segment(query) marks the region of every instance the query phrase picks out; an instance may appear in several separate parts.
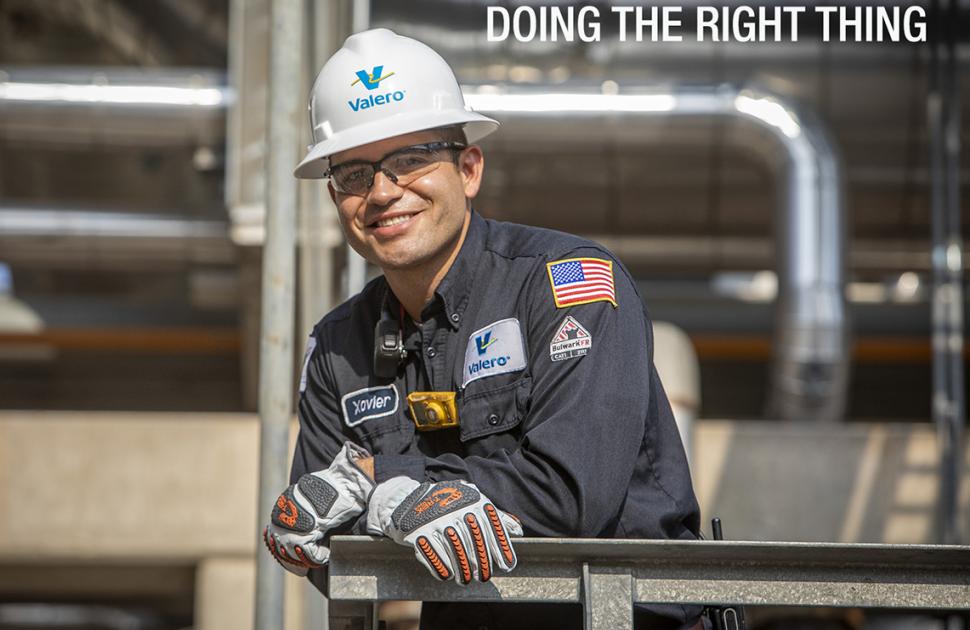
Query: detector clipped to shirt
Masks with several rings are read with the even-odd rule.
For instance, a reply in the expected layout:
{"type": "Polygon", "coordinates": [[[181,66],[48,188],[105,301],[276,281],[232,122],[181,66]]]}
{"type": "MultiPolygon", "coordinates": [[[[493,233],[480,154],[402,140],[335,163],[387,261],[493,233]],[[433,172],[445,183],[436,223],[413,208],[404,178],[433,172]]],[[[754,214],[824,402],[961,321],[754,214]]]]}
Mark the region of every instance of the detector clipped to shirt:
{"type": "Polygon", "coordinates": [[[456,392],[413,392],[407,395],[407,399],[412,418],[418,431],[428,431],[460,426],[456,402],[456,392]]]}

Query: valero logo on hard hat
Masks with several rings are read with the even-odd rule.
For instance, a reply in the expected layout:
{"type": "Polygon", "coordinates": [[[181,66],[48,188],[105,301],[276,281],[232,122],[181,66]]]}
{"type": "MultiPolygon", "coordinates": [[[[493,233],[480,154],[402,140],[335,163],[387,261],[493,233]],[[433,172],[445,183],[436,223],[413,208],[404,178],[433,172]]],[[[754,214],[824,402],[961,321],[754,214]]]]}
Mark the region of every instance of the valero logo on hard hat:
{"type": "MultiPolygon", "coordinates": [[[[349,106],[354,112],[403,100],[405,95],[403,90],[398,90],[382,94],[372,94],[365,98],[357,98],[351,101],[347,101],[349,106]]],[[[350,86],[360,83],[369,91],[376,90],[379,86],[380,82],[395,74],[393,72],[383,74],[383,66],[374,66],[371,73],[367,73],[365,69],[356,70],[357,79],[350,86]]]]}
{"type": "Polygon", "coordinates": [[[350,85],[352,86],[360,82],[369,90],[373,90],[376,89],[381,81],[393,75],[394,71],[386,75],[382,75],[383,66],[375,66],[370,74],[369,74],[363,69],[357,71],[355,76],[359,77],[350,85]]]}

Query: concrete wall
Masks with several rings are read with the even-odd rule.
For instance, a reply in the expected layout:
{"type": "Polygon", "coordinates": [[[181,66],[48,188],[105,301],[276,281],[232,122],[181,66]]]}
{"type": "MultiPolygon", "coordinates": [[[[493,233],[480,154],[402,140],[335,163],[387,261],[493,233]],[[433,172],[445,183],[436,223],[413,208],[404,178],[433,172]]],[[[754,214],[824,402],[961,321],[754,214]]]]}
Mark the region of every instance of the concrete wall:
{"type": "MultiPolygon", "coordinates": [[[[858,423],[841,425],[821,425],[767,422],[705,422],[698,423],[695,435],[695,457],[692,464],[695,487],[707,525],[713,515],[724,519],[726,539],[889,543],[938,543],[936,504],[939,487],[937,438],[933,424],[858,423]]],[[[961,502],[964,544],[970,542],[970,442],[965,442],[961,502]]]]}
{"type": "MultiPolygon", "coordinates": [[[[164,568],[190,570],[173,573],[158,589],[176,594],[180,589],[194,589],[196,628],[202,630],[251,628],[255,554],[260,545],[256,520],[256,489],[258,454],[258,425],[255,416],[238,414],[169,414],[8,412],[0,414],[0,600],[6,592],[42,596],[48,584],[47,599],[61,595],[101,597],[105,594],[95,568],[108,566],[153,576],[164,568]],[[77,577],[68,586],[47,578],[26,590],[21,577],[29,566],[71,567],[77,577]]],[[[292,578],[288,627],[298,628],[302,581],[292,578]]],[[[149,584],[132,592],[117,583],[108,590],[140,596],[153,592],[149,584]]]]}

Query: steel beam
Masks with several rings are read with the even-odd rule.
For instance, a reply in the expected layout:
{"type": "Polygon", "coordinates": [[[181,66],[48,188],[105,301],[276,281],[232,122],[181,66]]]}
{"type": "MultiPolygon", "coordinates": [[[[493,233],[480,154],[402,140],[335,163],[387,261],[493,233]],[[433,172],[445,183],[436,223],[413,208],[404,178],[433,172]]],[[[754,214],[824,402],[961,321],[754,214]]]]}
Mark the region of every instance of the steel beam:
{"type": "Polygon", "coordinates": [[[849,607],[943,610],[970,610],[970,546],[708,541],[676,541],[525,538],[515,542],[520,565],[512,573],[463,587],[435,580],[415,560],[411,551],[388,540],[347,536],[331,540],[330,600],[346,602],[372,602],[384,600],[546,602],[583,603],[586,613],[586,628],[631,628],[633,603],[738,603],[746,605],[849,607]]]}

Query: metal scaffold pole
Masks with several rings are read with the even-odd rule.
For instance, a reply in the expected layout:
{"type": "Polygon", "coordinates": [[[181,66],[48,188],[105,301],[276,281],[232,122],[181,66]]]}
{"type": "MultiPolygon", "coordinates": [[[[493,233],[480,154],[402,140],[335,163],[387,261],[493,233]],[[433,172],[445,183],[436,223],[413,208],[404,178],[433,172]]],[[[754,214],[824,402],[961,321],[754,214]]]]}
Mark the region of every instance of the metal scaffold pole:
{"type": "MultiPolygon", "coordinates": [[[[271,4],[271,33],[267,141],[268,155],[266,171],[266,234],[262,260],[262,300],[259,378],[260,466],[258,509],[259,527],[267,523],[273,502],[287,482],[288,435],[292,406],[293,367],[295,248],[297,183],[292,174],[299,143],[299,123],[302,106],[300,90],[302,76],[301,53],[303,0],[274,0],[271,4]]],[[[283,572],[268,553],[257,553],[255,630],[277,630],[283,626],[283,572]]]]}
{"type": "Polygon", "coordinates": [[[938,431],[940,451],[940,484],[938,519],[938,538],[942,543],[955,544],[960,543],[961,529],[959,505],[963,434],[965,419],[963,348],[963,259],[959,190],[959,169],[960,153],[958,64],[955,47],[957,18],[955,2],[935,0],[932,5],[934,19],[930,63],[928,114],[931,183],[933,291],[932,303],[933,367],[933,390],[932,413],[938,431]]]}
{"type": "MultiPolygon", "coordinates": [[[[349,298],[360,292],[367,282],[367,261],[356,252],[348,243],[346,247],[347,263],[346,270],[344,298],[349,298]]],[[[352,11],[351,28],[353,33],[358,33],[368,29],[370,25],[370,0],[352,0],[352,11]]]]}

